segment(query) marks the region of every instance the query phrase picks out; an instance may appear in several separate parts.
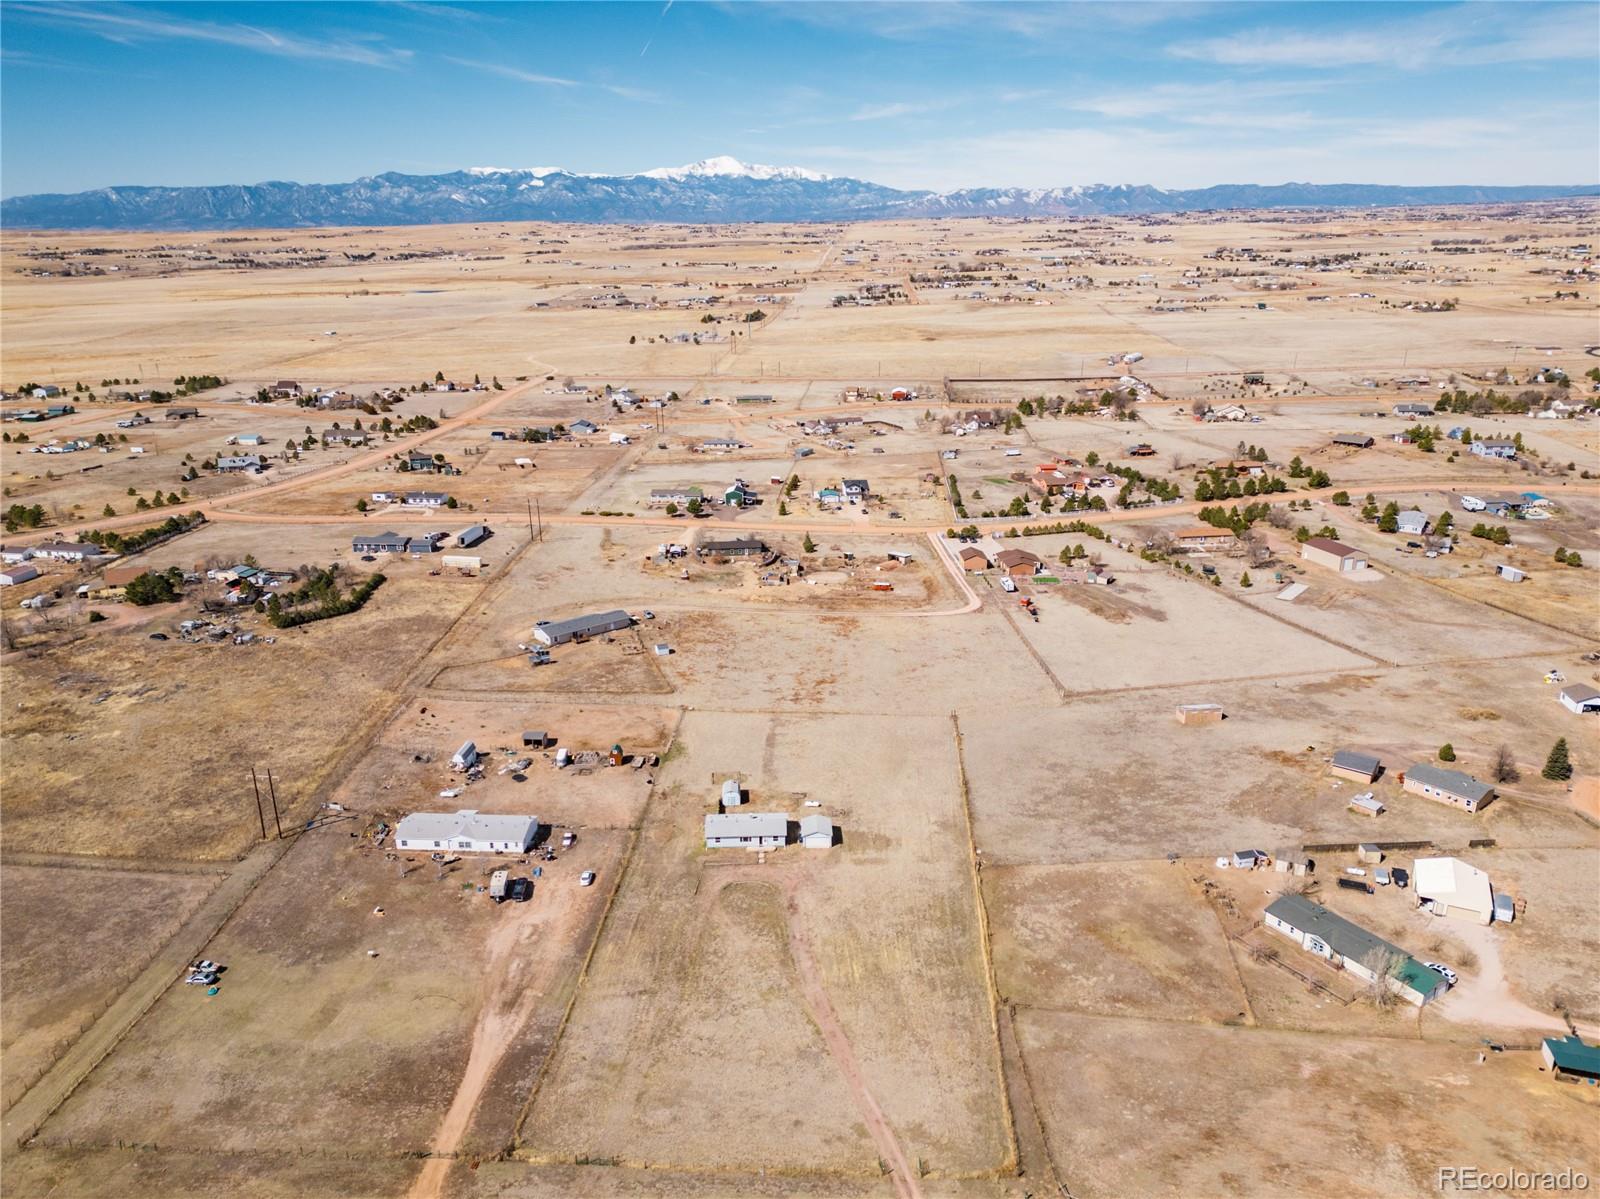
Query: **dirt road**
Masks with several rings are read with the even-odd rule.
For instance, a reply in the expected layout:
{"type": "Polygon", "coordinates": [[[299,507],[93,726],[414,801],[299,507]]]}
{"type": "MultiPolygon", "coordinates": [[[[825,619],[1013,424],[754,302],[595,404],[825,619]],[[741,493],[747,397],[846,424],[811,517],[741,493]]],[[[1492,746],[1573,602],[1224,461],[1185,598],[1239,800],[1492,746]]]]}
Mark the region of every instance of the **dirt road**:
{"type": "Polygon", "coordinates": [[[824,987],[809,944],[799,928],[797,905],[791,893],[787,902],[789,947],[799,979],[803,999],[848,1087],[854,1097],[863,1120],[883,1161],[889,1169],[896,1195],[904,1199],[923,1199],[919,1181],[885,1116],[868,1089],[858,1061],[824,987]]]}
{"type": "Polygon", "coordinates": [[[533,1014],[564,954],[578,951],[571,945],[586,903],[565,894],[552,900],[552,883],[543,882],[533,903],[504,905],[493,914],[501,922],[486,941],[479,1013],[474,1029],[467,1063],[452,1102],[433,1137],[432,1152],[408,1193],[408,1199],[437,1199],[481,1098],[500,1061],[533,1014]]]}

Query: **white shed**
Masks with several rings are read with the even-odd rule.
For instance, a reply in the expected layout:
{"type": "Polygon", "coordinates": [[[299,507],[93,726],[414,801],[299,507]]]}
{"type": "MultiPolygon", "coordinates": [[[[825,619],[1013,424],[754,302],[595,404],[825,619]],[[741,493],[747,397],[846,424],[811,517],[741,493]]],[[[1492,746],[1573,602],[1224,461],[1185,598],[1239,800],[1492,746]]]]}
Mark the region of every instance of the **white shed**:
{"type": "Polygon", "coordinates": [[[24,562],[16,565],[8,566],[4,571],[0,571],[0,586],[5,586],[19,584],[39,577],[39,571],[30,563],[24,562]]]}
{"type": "Polygon", "coordinates": [[[729,778],[723,782],[721,788],[721,805],[725,809],[741,806],[744,802],[742,789],[738,780],[729,778]]]}
{"type": "Polygon", "coordinates": [[[476,764],[479,755],[474,742],[468,739],[453,756],[450,764],[452,769],[459,771],[467,770],[476,764]]]}

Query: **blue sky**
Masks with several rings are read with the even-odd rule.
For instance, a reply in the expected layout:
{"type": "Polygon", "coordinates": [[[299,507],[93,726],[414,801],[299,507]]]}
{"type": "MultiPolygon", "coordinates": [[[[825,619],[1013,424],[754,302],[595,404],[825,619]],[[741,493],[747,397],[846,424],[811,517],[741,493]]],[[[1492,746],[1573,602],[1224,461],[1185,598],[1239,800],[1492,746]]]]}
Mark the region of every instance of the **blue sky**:
{"type": "Polygon", "coordinates": [[[1600,181],[1600,4],[1587,3],[1315,4],[706,3],[466,4],[88,3],[18,0],[0,5],[0,190],[6,195],[118,185],[341,181],[386,170],[430,174],[466,166],[547,167],[620,174],[726,154],[751,162],[804,166],[904,187],[1055,186],[1101,182],[1190,187],[1226,182],[1589,183],[1600,181]]]}

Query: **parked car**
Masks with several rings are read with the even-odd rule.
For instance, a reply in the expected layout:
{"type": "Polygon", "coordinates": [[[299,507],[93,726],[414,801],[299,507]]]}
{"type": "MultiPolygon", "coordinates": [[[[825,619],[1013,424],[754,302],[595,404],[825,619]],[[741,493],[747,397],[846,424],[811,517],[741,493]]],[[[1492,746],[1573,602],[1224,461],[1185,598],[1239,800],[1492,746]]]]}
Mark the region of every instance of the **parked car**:
{"type": "Polygon", "coordinates": [[[1424,967],[1441,975],[1450,985],[1454,986],[1457,981],[1457,975],[1453,970],[1439,963],[1433,962],[1423,962],[1424,967]]]}
{"type": "Polygon", "coordinates": [[[1407,886],[1408,874],[1404,868],[1395,867],[1390,870],[1391,877],[1394,885],[1399,888],[1403,889],[1407,886]]]}
{"type": "Polygon", "coordinates": [[[584,871],[580,876],[579,881],[580,885],[585,887],[593,885],[596,876],[594,871],[584,871]]]}
{"type": "Polygon", "coordinates": [[[568,831],[563,834],[562,841],[562,846],[564,849],[569,848],[575,843],[576,835],[573,831],[568,831]]]}
{"type": "Polygon", "coordinates": [[[150,640],[165,641],[169,640],[168,634],[157,632],[149,635],[150,640]]]}
{"type": "Polygon", "coordinates": [[[515,903],[527,902],[532,896],[534,888],[531,879],[521,877],[512,880],[507,887],[506,898],[515,903]]]}
{"type": "Polygon", "coordinates": [[[218,975],[213,972],[196,972],[189,975],[185,980],[187,985],[202,985],[209,986],[215,984],[218,980],[218,975]]]}

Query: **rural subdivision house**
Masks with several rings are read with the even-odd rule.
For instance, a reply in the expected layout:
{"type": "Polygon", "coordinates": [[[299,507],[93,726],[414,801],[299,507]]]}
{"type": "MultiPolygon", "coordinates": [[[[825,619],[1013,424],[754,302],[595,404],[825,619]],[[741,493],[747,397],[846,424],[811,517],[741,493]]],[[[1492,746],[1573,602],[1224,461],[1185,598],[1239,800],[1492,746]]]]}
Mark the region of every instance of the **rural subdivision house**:
{"type": "Polygon", "coordinates": [[[405,492],[403,502],[406,507],[435,508],[446,507],[450,497],[445,493],[425,491],[405,492]]]}
{"type": "Polygon", "coordinates": [[[1226,551],[1237,545],[1238,540],[1230,530],[1220,529],[1207,525],[1199,525],[1180,529],[1172,535],[1175,548],[1188,553],[1204,553],[1226,551]]]}
{"type": "Polygon", "coordinates": [[[472,810],[461,810],[453,813],[420,812],[407,815],[396,826],[396,848],[401,851],[495,853],[525,853],[532,847],[538,831],[537,817],[517,815],[491,815],[472,810]]]}
{"type": "Polygon", "coordinates": [[[368,444],[370,439],[368,434],[365,430],[345,429],[330,429],[323,433],[321,439],[325,445],[331,445],[360,446],[368,444]]]}
{"type": "Polygon", "coordinates": [[[1402,776],[1404,791],[1425,796],[1440,802],[1460,807],[1469,812],[1480,811],[1493,800],[1495,793],[1491,785],[1483,783],[1464,773],[1439,767],[1428,763],[1420,763],[1407,769],[1402,776]]]}
{"type": "Polygon", "coordinates": [[[1421,1007],[1446,988],[1445,980],[1387,941],[1300,895],[1281,895],[1267,906],[1264,919],[1266,926],[1294,941],[1307,951],[1367,982],[1377,978],[1374,972],[1365,962],[1380,954],[1396,956],[1398,963],[1385,985],[1408,1002],[1421,1007]]]}
{"type": "Polygon", "coordinates": [[[707,814],[704,819],[705,848],[775,848],[783,846],[787,842],[788,816],[783,813],[740,813],[707,814]]]}
{"type": "Polygon", "coordinates": [[[1301,558],[1341,573],[1349,573],[1367,569],[1368,559],[1364,552],[1329,538],[1321,537],[1312,537],[1301,546],[1301,558]]]}
{"type": "Polygon", "coordinates": [[[860,502],[870,498],[870,488],[867,480],[861,479],[843,479],[841,485],[843,493],[847,500],[854,502],[860,502]]]}
{"type": "Polygon", "coordinates": [[[1517,448],[1514,440],[1489,438],[1473,441],[1469,447],[1470,452],[1480,457],[1504,460],[1514,460],[1517,456],[1517,448]]]}
{"type": "Polygon", "coordinates": [[[63,561],[82,562],[89,558],[100,556],[115,556],[100,547],[91,543],[75,543],[54,541],[43,543],[33,548],[35,557],[63,561]]]}
{"type": "Polygon", "coordinates": [[[1573,713],[1579,714],[1600,713],[1600,691],[1586,684],[1572,684],[1563,688],[1559,694],[1559,699],[1563,706],[1573,713]]]}
{"type": "Polygon", "coordinates": [[[261,455],[250,454],[246,455],[219,455],[216,459],[216,469],[223,473],[241,472],[260,473],[266,468],[266,462],[261,455]]]}
{"type": "Polygon", "coordinates": [[[663,506],[667,504],[676,504],[684,507],[692,500],[704,502],[704,490],[698,486],[670,486],[652,489],[649,496],[650,506],[663,506]]]}
{"type": "Polygon", "coordinates": [[[1431,525],[1427,515],[1419,510],[1406,510],[1397,514],[1397,532],[1404,535],[1419,536],[1426,534],[1431,525]]]}
{"type": "Polygon", "coordinates": [[[1415,858],[1412,871],[1412,887],[1419,903],[1428,904],[1435,915],[1464,918],[1486,926],[1494,919],[1494,897],[1488,874],[1454,857],[1415,858]]]}
{"type": "Polygon", "coordinates": [[[702,556],[710,555],[735,557],[765,555],[768,551],[768,546],[763,540],[755,538],[738,538],[736,539],[709,539],[699,542],[696,546],[696,553],[702,556]]]}
{"type": "Polygon", "coordinates": [[[967,546],[960,549],[957,555],[963,567],[966,571],[980,572],[988,569],[991,564],[987,556],[982,550],[972,546],[967,546]]]}
{"type": "Polygon", "coordinates": [[[1043,570],[1043,562],[1041,558],[1029,551],[1018,549],[1004,549],[995,554],[995,564],[1006,574],[1016,578],[1029,578],[1043,570]]]}
{"type": "Polygon", "coordinates": [[[358,535],[353,538],[352,545],[353,552],[358,554],[405,553],[409,542],[409,537],[391,531],[374,535],[358,535]]]}
{"type": "Polygon", "coordinates": [[[1348,750],[1339,750],[1334,753],[1328,771],[1335,776],[1363,783],[1370,783],[1377,778],[1382,768],[1380,759],[1374,756],[1348,750]]]}
{"type": "Polygon", "coordinates": [[[533,633],[533,639],[546,646],[554,646],[628,628],[632,623],[632,618],[623,610],[613,610],[606,612],[579,616],[538,626],[533,633]]]}
{"type": "Polygon", "coordinates": [[[1435,411],[1433,407],[1427,404],[1414,402],[1395,404],[1392,408],[1393,415],[1400,417],[1425,418],[1433,416],[1435,411]]]}

